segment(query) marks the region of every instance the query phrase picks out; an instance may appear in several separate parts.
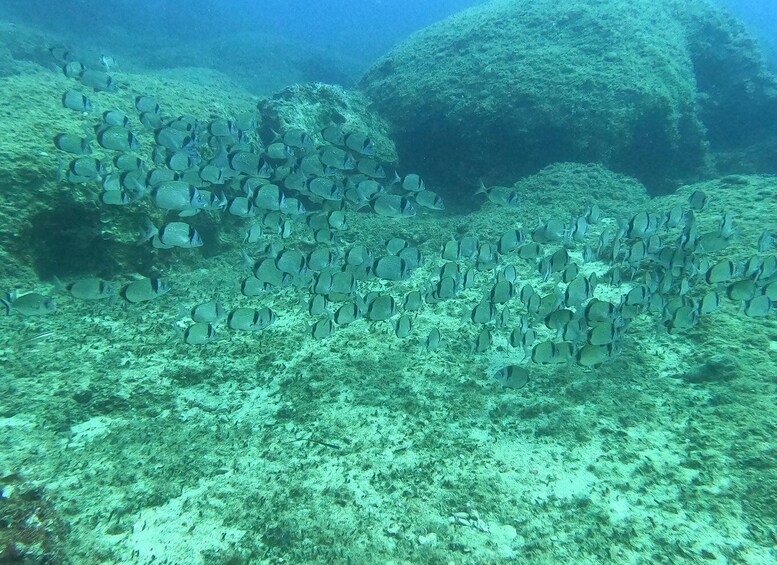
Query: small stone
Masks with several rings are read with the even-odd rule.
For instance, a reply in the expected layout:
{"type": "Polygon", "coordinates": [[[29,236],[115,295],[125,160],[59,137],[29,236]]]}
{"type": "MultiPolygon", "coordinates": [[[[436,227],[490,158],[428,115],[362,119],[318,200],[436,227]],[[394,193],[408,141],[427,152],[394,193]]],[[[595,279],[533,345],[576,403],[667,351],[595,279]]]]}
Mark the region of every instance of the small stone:
{"type": "Polygon", "coordinates": [[[435,545],[437,542],[437,533],[428,533],[430,534],[422,535],[418,536],[418,544],[425,546],[435,545]]]}

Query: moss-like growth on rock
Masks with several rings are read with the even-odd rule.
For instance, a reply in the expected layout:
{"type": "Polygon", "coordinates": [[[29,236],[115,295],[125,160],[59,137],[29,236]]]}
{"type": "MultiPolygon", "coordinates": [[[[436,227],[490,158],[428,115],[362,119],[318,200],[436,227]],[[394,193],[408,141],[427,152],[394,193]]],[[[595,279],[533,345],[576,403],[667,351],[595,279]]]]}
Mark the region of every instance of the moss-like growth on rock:
{"type": "Polygon", "coordinates": [[[269,98],[260,100],[258,106],[263,126],[279,131],[301,128],[315,136],[322,129],[332,124],[342,124],[345,132],[359,131],[367,133],[375,144],[375,156],[386,163],[393,163],[397,161],[397,153],[393,142],[389,136],[389,126],[375,111],[369,108],[369,101],[361,92],[347,91],[338,86],[320,83],[311,83],[287,87],[269,98]]]}
{"type": "MultiPolygon", "coordinates": [[[[760,100],[762,108],[773,104],[762,86],[770,80],[763,70],[755,45],[736,38],[745,32],[702,0],[625,3],[608,0],[587,3],[572,0],[499,0],[460,13],[411,37],[375,64],[360,82],[363,89],[392,124],[402,163],[445,181],[470,186],[480,175],[493,184],[505,184],[557,161],[597,162],[640,179],[653,193],[673,188],[680,179],[692,177],[710,166],[704,118],[714,119],[715,92],[708,92],[709,112],[699,112],[696,73],[703,57],[702,38],[713,34],[725,43],[712,54],[708,48],[706,60],[722,63],[746,60],[753,63],[741,71],[744,77],[763,77],[752,97],[760,100]]],[[[720,66],[704,65],[705,80],[723,73],[720,66]]]]}

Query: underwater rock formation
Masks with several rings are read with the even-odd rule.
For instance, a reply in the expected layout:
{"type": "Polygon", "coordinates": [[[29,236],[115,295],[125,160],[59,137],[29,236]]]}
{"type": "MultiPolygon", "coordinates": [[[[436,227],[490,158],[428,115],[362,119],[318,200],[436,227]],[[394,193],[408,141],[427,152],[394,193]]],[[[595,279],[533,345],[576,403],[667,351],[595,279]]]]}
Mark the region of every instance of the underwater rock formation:
{"type": "Polygon", "coordinates": [[[507,183],[557,161],[599,162],[613,170],[638,178],[653,193],[668,191],[711,166],[709,141],[727,137],[728,124],[740,122],[742,112],[772,113],[777,107],[771,88],[775,81],[766,71],[757,48],[742,26],[701,0],[625,3],[609,0],[598,2],[500,0],[459,13],[412,36],[376,63],[359,84],[393,126],[401,162],[441,181],[458,183],[466,194],[480,176],[492,183],[507,183]],[[746,93],[742,110],[733,103],[746,93]]]}

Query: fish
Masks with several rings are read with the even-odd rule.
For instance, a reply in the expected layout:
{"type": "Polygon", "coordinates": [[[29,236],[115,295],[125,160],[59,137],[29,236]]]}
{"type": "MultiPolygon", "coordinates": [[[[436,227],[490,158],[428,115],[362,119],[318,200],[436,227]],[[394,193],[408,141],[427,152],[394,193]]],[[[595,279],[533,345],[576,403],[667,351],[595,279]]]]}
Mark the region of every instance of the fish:
{"type": "Polygon", "coordinates": [[[470,314],[470,318],[473,323],[480,324],[486,324],[491,322],[495,319],[497,312],[493,304],[489,301],[484,299],[477,305],[473,308],[470,314]]]}
{"type": "Polygon", "coordinates": [[[327,314],[328,310],[328,300],[324,295],[320,294],[315,294],[310,300],[308,304],[308,314],[314,317],[319,317],[327,314]]]}
{"type": "Polygon", "coordinates": [[[276,258],[275,263],[277,268],[283,273],[287,273],[295,277],[302,276],[307,272],[307,258],[302,252],[292,249],[284,249],[276,258]]]}
{"type": "Polygon", "coordinates": [[[185,343],[191,345],[203,345],[216,339],[216,331],[212,324],[207,322],[196,322],[185,329],[183,337],[185,343]]]}
{"type": "Polygon", "coordinates": [[[63,67],[63,72],[66,77],[71,78],[80,79],[85,69],[84,65],[78,61],[68,61],[63,67]]]}
{"type": "Polygon", "coordinates": [[[394,316],[398,310],[396,302],[390,295],[383,294],[379,294],[367,305],[366,316],[369,320],[376,321],[382,321],[387,320],[394,316]]]}
{"type": "Polygon", "coordinates": [[[328,126],[327,126],[320,131],[320,135],[324,141],[332,145],[341,146],[345,146],[345,136],[343,132],[341,124],[333,124],[328,126]]]}
{"type": "Polygon", "coordinates": [[[774,304],[772,300],[767,295],[759,295],[743,303],[743,311],[746,316],[755,318],[758,317],[765,317],[772,311],[774,304]]]}
{"type": "Polygon", "coordinates": [[[493,378],[503,387],[517,390],[523,388],[529,381],[530,375],[529,371],[525,367],[518,365],[509,365],[500,369],[493,374],[493,378]]]}
{"type": "Polygon", "coordinates": [[[143,160],[131,154],[122,153],[116,156],[113,161],[114,165],[117,170],[127,172],[145,173],[146,166],[143,160]]]}
{"type": "Polygon", "coordinates": [[[565,235],[569,241],[583,242],[590,226],[585,216],[581,216],[573,220],[570,227],[566,231],[565,235]]]}
{"type": "Polygon", "coordinates": [[[399,252],[398,256],[406,262],[408,270],[410,271],[423,265],[425,261],[424,255],[418,247],[407,247],[399,252]]]}
{"type": "Polygon", "coordinates": [[[329,337],[335,332],[335,326],[332,320],[328,318],[324,318],[318,320],[309,327],[310,334],[316,339],[324,339],[329,337]]]}
{"type": "Polygon", "coordinates": [[[497,276],[497,282],[501,280],[507,281],[511,283],[515,283],[518,279],[518,275],[516,267],[511,264],[507,264],[504,268],[497,276]]]}
{"type": "Polygon", "coordinates": [[[485,194],[489,201],[497,205],[510,208],[514,208],[520,206],[520,197],[513,187],[498,186],[486,187],[481,180],[479,183],[479,187],[474,196],[481,194],[485,194]]]}
{"type": "Polygon", "coordinates": [[[727,239],[731,238],[735,233],[735,227],[733,217],[731,213],[726,212],[722,217],[719,226],[719,233],[722,238],[727,239]]]}
{"type": "Polygon", "coordinates": [[[548,364],[565,363],[573,358],[573,345],[569,342],[560,342],[544,341],[534,345],[531,355],[532,362],[543,364],[548,364]]]}
{"type": "Polygon", "coordinates": [[[72,174],[71,180],[76,181],[80,181],[81,179],[92,180],[100,178],[104,172],[104,165],[100,160],[88,157],[80,157],[70,162],[69,169],[69,173],[72,174]]]}
{"type": "Polygon", "coordinates": [[[262,186],[257,190],[253,200],[254,205],[258,208],[271,211],[278,211],[284,206],[286,197],[280,187],[274,184],[267,184],[262,186]]]}
{"type": "Polygon", "coordinates": [[[713,284],[729,281],[736,277],[739,271],[733,261],[729,260],[722,260],[709,268],[705,275],[705,279],[708,283],[713,284]]]}
{"type": "Polygon", "coordinates": [[[394,255],[399,255],[399,253],[410,246],[409,242],[402,238],[397,237],[393,237],[386,242],[386,250],[389,254],[394,255]]]}
{"type": "Polygon", "coordinates": [[[158,146],[173,151],[178,151],[193,148],[195,142],[188,131],[167,126],[156,130],[155,135],[155,140],[158,146]]]}
{"type": "Polygon", "coordinates": [[[275,322],[276,318],[276,314],[269,308],[265,307],[258,309],[240,307],[231,311],[227,317],[227,326],[231,329],[242,331],[256,331],[265,329],[275,322]]]}
{"type": "Polygon", "coordinates": [[[284,144],[288,146],[301,149],[310,148],[314,146],[313,140],[307,132],[301,129],[291,129],[283,134],[281,138],[284,144]]]}
{"type": "Polygon", "coordinates": [[[571,309],[558,309],[551,312],[545,317],[544,323],[549,329],[560,330],[569,322],[574,318],[575,314],[571,309]]]}
{"type": "Polygon", "coordinates": [[[110,75],[102,71],[86,69],[81,74],[79,78],[80,82],[85,86],[93,88],[96,91],[114,92],[118,90],[118,87],[110,75]]]}
{"type": "Polygon", "coordinates": [[[217,323],[224,319],[226,312],[220,302],[216,301],[209,301],[197,305],[192,308],[190,312],[190,316],[194,322],[201,323],[217,323]]]}
{"type": "Polygon", "coordinates": [[[114,57],[106,54],[101,54],[100,59],[100,63],[106,72],[109,71],[116,66],[116,62],[114,57]]]}
{"type": "Polygon", "coordinates": [[[319,247],[312,250],[307,257],[307,268],[313,271],[321,271],[334,265],[337,259],[333,251],[324,247],[319,247]]]}
{"type": "Polygon", "coordinates": [[[141,96],[135,96],[134,105],[138,112],[143,113],[160,114],[161,110],[159,105],[154,99],[147,96],[141,96]]]}
{"type": "Polygon", "coordinates": [[[417,311],[421,309],[423,305],[423,301],[421,292],[417,290],[414,290],[407,293],[404,298],[402,302],[402,307],[406,312],[413,311],[417,311]]]}
{"type": "Polygon", "coordinates": [[[52,298],[36,292],[30,292],[19,295],[15,292],[6,294],[6,298],[0,300],[6,309],[6,314],[10,315],[13,310],[24,316],[36,316],[49,315],[56,311],[56,308],[52,298]]]}
{"type": "Polygon", "coordinates": [[[688,203],[691,209],[698,211],[702,211],[708,206],[709,202],[709,198],[704,192],[700,190],[696,190],[689,196],[688,203]]]}
{"type": "Polygon", "coordinates": [[[408,279],[410,275],[410,270],[406,261],[398,256],[390,255],[376,259],[373,265],[373,272],[377,277],[385,280],[396,281],[408,279]]]}
{"type": "Polygon", "coordinates": [[[187,211],[201,209],[207,205],[200,192],[192,185],[183,181],[170,181],[157,184],[151,191],[151,198],[153,203],[159,208],[167,210],[187,211]]]}
{"type": "Polygon", "coordinates": [[[403,178],[401,183],[402,189],[408,192],[419,193],[425,191],[425,183],[418,174],[412,173],[407,175],[403,178]]]}
{"type": "Polygon", "coordinates": [[[140,114],[139,119],[140,123],[148,130],[157,130],[163,127],[163,121],[161,115],[157,113],[145,112],[140,114]]]}
{"type": "Polygon", "coordinates": [[[395,334],[397,338],[402,339],[409,337],[413,331],[413,324],[412,320],[408,314],[403,314],[395,321],[394,326],[395,334]]]}
{"type": "Polygon", "coordinates": [[[166,283],[160,279],[141,278],[126,285],[122,290],[122,295],[129,303],[136,303],[149,301],[162,296],[171,291],[171,287],[166,283]]]}
{"type": "Polygon", "coordinates": [[[59,63],[65,63],[73,60],[73,55],[66,47],[62,46],[56,46],[49,48],[49,52],[55,61],[59,63]]]}
{"type": "Polygon", "coordinates": [[[597,368],[612,357],[614,350],[613,344],[601,345],[584,344],[576,353],[575,358],[578,364],[585,367],[597,368]]]}
{"type": "Polygon", "coordinates": [[[361,310],[355,302],[349,301],[350,302],[345,302],[334,312],[334,322],[339,326],[346,326],[358,320],[361,315],[361,310]]]}
{"type": "Polygon", "coordinates": [[[440,211],[445,209],[445,205],[441,196],[434,192],[429,190],[425,190],[417,193],[416,192],[412,200],[419,206],[426,209],[440,211]]]}
{"type": "Polygon", "coordinates": [[[328,147],[320,153],[320,157],[321,163],[328,167],[332,167],[333,169],[346,171],[354,169],[355,166],[355,162],[352,156],[347,152],[342,149],[335,147],[328,147]]]}
{"type": "Polygon", "coordinates": [[[615,319],[603,321],[593,326],[588,330],[587,340],[589,344],[596,346],[611,344],[617,340],[619,336],[619,324],[615,319]]]}
{"type": "Polygon", "coordinates": [[[125,152],[138,149],[140,145],[137,139],[129,129],[122,126],[110,126],[99,131],[97,135],[97,141],[100,146],[106,149],[125,152]]]}
{"type": "Polygon", "coordinates": [[[698,311],[699,315],[705,315],[715,311],[720,308],[720,297],[718,293],[714,291],[710,291],[702,297],[698,305],[698,311]]]}
{"type": "Polygon", "coordinates": [[[365,134],[359,132],[355,132],[347,135],[344,140],[345,142],[345,146],[352,151],[362,155],[373,155],[375,150],[373,141],[365,134]]]}
{"type": "Polygon", "coordinates": [[[380,179],[385,178],[386,174],[384,169],[380,163],[374,159],[370,158],[361,158],[357,163],[356,169],[357,167],[358,172],[372,178],[378,178],[380,179]]]}
{"type": "Polygon", "coordinates": [[[437,328],[433,328],[428,335],[425,341],[424,346],[427,352],[431,353],[438,350],[442,344],[443,339],[440,330],[437,328]]]}
{"type": "Polygon", "coordinates": [[[552,218],[546,222],[542,223],[536,228],[532,232],[531,236],[533,241],[540,244],[558,242],[563,240],[564,235],[566,228],[564,222],[558,219],[552,218]]]}
{"type": "Polygon", "coordinates": [[[593,225],[597,224],[602,217],[603,213],[600,207],[596,203],[592,203],[592,204],[588,206],[583,216],[587,223],[593,225]]]}
{"type": "Polygon", "coordinates": [[[78,155],[88,155],[92,153],[89,140],[76,135],[61,133],[63,134],[57,134],[54,138],[54,144],[56,148],[67,153],[78,155]]]}
{"type": "Polygon", "coordinates": [[[75,281],[66,287],[70,294],[76,298],[83,300],[96,300],[109,299],[115,296],[115,291],[111,284],[99,278],[91,277],[75,281]]]}
{"type": "Polygon", "coordinates": [[[341,210],[333,210],[325,216],[327,224],[330,228],[338,231],[342,231],[347,230],[349,226],[347,220],[345,211],[341,210]]]}
{"type": "Polygon", "coordinates": [[[776,236],[772,233],[768,231],[763,231],[759,237],[757,244],[757,248],[759,252],[766,252],[775,246],[776,236]]]}
{"type": "Polygon", "coordinates": [[[748,279],[743,279],[745,280],[736,281],[730,284],[726,289],[726,295],[730,300],[737,301],[747,301],[752,299],[756,296],[757,289],[755,281],[748,279]]]}
{"type": "Polygon", "coordinates": [[[493,342],[492,332],[485,326],[478,334],[473,344],[473,348],[474,352],[478,353],[482,353],[488,350],[491,346],[493,342]]]}
{"type": "Polygon", "coordinates": [[[443,300],[453,298],[457,295],[459,285],[455,277],[449,276],[444,276],[439,280],[433,293],[433,297],[438,300],[443,300]]]}
{"type": "Polygon", "coordinates": [[[63,106],[72,110],[80,112],[88,112],[92,110],[92,105],[89,99],[81,93],[73,90],[67,90],[62,97],[62,102],[63,106]]]}
{"type": "Polygon", "coordinates": [[[325,200],[334,201],[342,200],[342,188],[340,184],[329,178],[322,177],[318,177],[311,180],[308,184],[307,189],[313,194],[325,200]]]}
{"type": "MultiPolygon", "coordinates": [[[[243,196],[236,196],[230,200],[227,208],[227,212],[232,215],[243,218],[251,218],[256,216],[256,212],[254,204],[252,200],[243,196]]],[[[197,207],[192,206],[191,210],[197,210],[197,207]]]]}
{"type": "Polygon", "coordinates": [[[372,208],[375,213],[381,216],[390,218],[411,217],[415,216],[416,212],[415,208],[411,200],[403,196],[388,194],[379,194],[372,202],[372,208]]]}
{"type": "Polygon", "coordinates": [[[195,228],[184,222],[171,222],[162,226],[152,238],[152,244],[154,248],[163,249],[167,249],[175,247],[180,248],[192,248],[201,247],[204,243],[200,235],[195,228]]]}
{"type": "Polygon", "coordinates": [[[520,230],[509,230],[501,236],[497,244],[497,249],[500,254],[505,255],[517,249],[521,245],[525,238],[525,234],[520,230]]]}
{"type": "MultiPolygon", "coordinates": [[[[165,161],[166,164],[171,170],[182,173],[188,172],[198,167],[199,158],[185,151],[175,151],[168,155],[167,159],[165,161]]],[[[199,171],[198,173],[195,182],[199,180],[199,171]]]]}
{"type": "Polygon", "coordinates": [[[593,298],[586,306],[584,310],[584,316],[588,325],[592,327],[599,324],[607,321],[614,317],[616,310],[615,304],[595,298],[593,298]]]}
{"type": "Polygon", "coordinates": [[[495,304],[506,304],[515,294],[515,289],[512,283],[506,280],[503,280],[496,283],[491,289],[489,293],[489,300],[495,304]]]}
{"type": "Polygon", "coordinates": [[[698,321],[698,311],[694,308],[692,304],[686,304],[676,309],[669,317],[664,320],[665,325],[669,334],[675,334],[686,329],[688,329],[696,325],[698,321]]]}
{"type": "Polygon", "coordinates": [[[567,286],[564,293],[564,302],[567,306],[578,307],[589,298],[593,296],[594,287],[589,279],[583,276],[576,276],[567,286]]]}

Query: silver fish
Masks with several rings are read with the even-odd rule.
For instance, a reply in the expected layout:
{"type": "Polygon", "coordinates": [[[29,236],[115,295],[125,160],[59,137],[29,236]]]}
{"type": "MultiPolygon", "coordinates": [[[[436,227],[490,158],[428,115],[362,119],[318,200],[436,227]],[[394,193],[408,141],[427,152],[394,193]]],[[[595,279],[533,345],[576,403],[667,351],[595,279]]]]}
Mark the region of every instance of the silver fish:
{"type": "Polygon", "coordinates": [[[525,386],[529,382],[530,373],[525,367],[517,365],[511,365],[501,368],[493,374],[493,378],[501,385],[506,388],[515,389],[519,389],[525,386]]]}
{"type": "Polygon", "coordinates": [[[184,332],[184,342],[190,345],[203,345],[216,339],[216,332],[213,326],[207,322],[197,322],[186,328],[184,332]]]}
{"type": "Polygon", "coordinates": [[[67,90],[62,97],[62,102],[63,106],[72,110],[80,112],[87,112],[91,111],[92,107],[90,100],[84,95],[79,92],[72,90],[67,90]]]}
{"type": "Polygon", "coordinates": [[[152,300],[168,293],[172,289],[166,283],[159,279],[152,279],[145,278],[131,282],[122,289],[122,296],[130,303],[138,303],[152,300]]]}
{"type": "Polygon", "coordinates": [[[98,300],[111,298],[115,295],[115,291],[109,283],[99,278],[84,278],[76,281],[67,286],[67,290],[76,298],[83,300],[98,300]]]}
{"type": "Polygon", "coordinates": [[[407,279],[410,275],[410,271],[407,262],[403,259],[397,256],[389,255],[377,259],[373,265],[373,271],[376,276],[384,280],[397,281],[407,279]]]}
{"type": "Polygon", "coordinates": [[[131,151],[139,148],[140,144],[131,131],[127,128],[120,126],[110,126],[99,131],[97,135],[97,141],[100,146],[106,149],[121,151],[131,151]]]}
{"type": "Polygon", "coordinates": [[[36,292],[31,292],[19,295],[15,293],[8,293],[5,299],[0,299],[6,309],[6,313],[10,315],[11,311],[16,311],[25,316],[34,316],[47,315],[53,313],[56,309],[53,300],[49,297],[40,294],[36,292]]]}
{"type": "Polygon", "coordinates": [[[227,324],[230,329],[245,331],[253,331],[262,330],[270,326],[276,320],[276,314],[270,309],[265,307],[260,309],[244,308],[237,308],[230,313],[227,318],[227,324]]]}
{"type": "Polygon", "coordinates": [[[414,205],[409,199],[402,196],[389,194],[379,194],[372,203],[372,208],[375,213],[381,216],[392,218],[407,217],[411,217],[415,216],[416,212],[414,205]]]}
{"type": "Polygon", "coordinates": [[[215,301],[212,301],[199,304],[191,309],[190,316],[194,322],[203,323],[217,323],[224,319],[226,313],[221,303],[215,301]]]}
{"type": "Polygon", "coordinates": [[[59,134],[54,137],[54,144],[56,148],[62,151],[76,155],[87,155],[91,154],[91,149],[89,140],[70,134],[59,134]]]}

